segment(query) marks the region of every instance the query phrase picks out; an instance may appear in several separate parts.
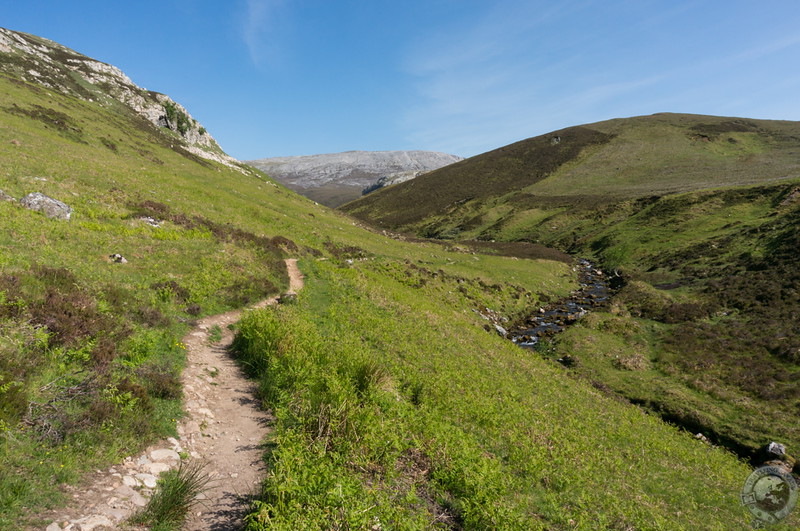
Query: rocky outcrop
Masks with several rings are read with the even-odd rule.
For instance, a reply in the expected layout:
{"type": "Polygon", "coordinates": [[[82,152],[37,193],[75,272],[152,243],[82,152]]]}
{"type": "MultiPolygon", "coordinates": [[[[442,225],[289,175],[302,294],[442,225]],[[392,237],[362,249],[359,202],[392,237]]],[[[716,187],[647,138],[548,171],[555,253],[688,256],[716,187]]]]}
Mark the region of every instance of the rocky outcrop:
{"type": "Polygon", "coordinates": [[[365,189],[373,190],[403,180],[408,180],[421,174],[463,160],[457,156],[438,152],[422,151],[350,151],[341,153],[304,156],[267,158],[247,162],[299,193],[329,206],[336,206],[360,197],[365,189]],[[384,184],[376,186],[378,180],[384,184]]]}
{"type": "Polygon", "coordinates": [[[118,107],[122,104],[164,132],[168,130],[174,133],[174,141],[183,145],[184,149],[195,155],[224,164],[241,171],[246,171],[238,161],[225,154],[213,138],[199,122],[193,118],[185,108],[166,95],[139,87],[117,67],[90,58],[53,41],[0,27],[0,70],[14,75],[25,81],[108,107],[118,107]]]}
{"type": "Polygon", "coordinates": [[[362,195],[366,195],[382,188],[408,181],[428,172],[422,171],[407,171],[392,174],[379,178],[375,183],[362,189],[362,195]]]}
{"type": "Polygon", "coordinates": [[[24,207],[39,212],[52,219],[63,220],[67,221],[71,218],[72,208],[64,203],[38,192],[34,192],[24,197],[18,202],[24,207]]]}

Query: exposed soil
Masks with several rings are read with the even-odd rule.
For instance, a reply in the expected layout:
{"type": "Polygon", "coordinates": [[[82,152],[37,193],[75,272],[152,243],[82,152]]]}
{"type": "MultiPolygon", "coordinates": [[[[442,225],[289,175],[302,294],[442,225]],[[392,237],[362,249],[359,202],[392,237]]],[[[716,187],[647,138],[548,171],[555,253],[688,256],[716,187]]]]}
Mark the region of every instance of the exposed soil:
{"type": "MultiPolygon", "coordinates": [[[[265,471],[261,444],[269,430],[270,414],[262,410],[255,396],[255,383],[247,379],[228,352],[234,334],[227,327],[240,319],[242,311],[238,310],[203,319],[184,339],[187,350],[187,365],[182,376],[186,415],[178,424],[179,439],[169,439],[152,446],[139,456],[126,458],[124,462],[105,470],[99,470],[81,487],[69,487],[74,499],[73,505],[42,516],[53,521],[46,531],[88,531],[125,528],[124,520],[145,504],[153,488],[158,473],[177,466],[180,452],[205,463],[205,471],[211,478],[210,488],[202,494],[184,528],[188,530],[230,530],[239,528],[250,497],[256,491],[265,471]],[[222,338],[212,344],[208,338],[217,326],[221,331],[222,338]]],[[[286,259],[291,294],[302,288],[303,280],[295,259],[286,259]]],[[[261,307],[276,303],[277,296],[255,305],[261,307]]]]}

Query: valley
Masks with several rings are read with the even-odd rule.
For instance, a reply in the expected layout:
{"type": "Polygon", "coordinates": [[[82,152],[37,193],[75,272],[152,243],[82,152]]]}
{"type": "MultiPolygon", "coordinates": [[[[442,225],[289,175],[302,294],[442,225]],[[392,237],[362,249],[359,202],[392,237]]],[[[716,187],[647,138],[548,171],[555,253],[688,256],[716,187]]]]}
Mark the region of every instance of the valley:
{"type": "MultiPolygon", "coordinates": [[[[89,491],[91,477],[170,437],[188,450],[199,404],[218,395],[209,361],[197,366],[182,338],[205,319],[287,293],[295,263],[304,278],[303,288],[279,304],[247,311],[193,336],[199,344],[232,336],[230,348],[214,353],[246,372],[254,391],[240,396],[271,415],[266,436],[254,444],[264,475],[233,508],[244,529],[747,529],[752,518],[738,497],[752,467],[741,458],[772,439],[798,449],[798,226],[797,123],[663,114],[571,128],[473,157],[364,196],[335,210],[300,196],[263,172],[226,156],[202,125],[168,96],[138,88],[119,70],[40,37],[2,29],[0,43],[0,431],[0,529],[56,529],[73,493],[89,491]],[[522,335],[533,315],[553,315],[569,326],[524,348],[499,335],[495,324],[522,335]],[[51,217],[21,200],[36,192],[69,206],[69,216],[51,217]],[[599,284],[600,270],[612,283],[611,298],[601,284],[571,296],[583,285],[599,284]],[[184,383],[199,370],[204,385],[184,383]]],[[[149,522],[157,530],[204,525],[191,495],[177,520],[149,522]]],[[[183,451],[178,460],[189,467],[203,461],[183,451]]],[[[234,444],[222,429],[209,444],[234,444]]],[[[797,528],[794,513],[775,529],[797,528]]]]}
{"type": "Polygon", "coordinates": [[[597,261],[602,268],[619,276],[624,285],[608,307],[538,348],[575,361],[574,371],[601,389],[618,394],[751,459],[767,439],[782,438],[795,447],[798,443],[798,338],[797,219],[798,161],[800,130],[794,123],[664,114],[602,123],[553,133],[494,151],[347,205],[343,209],[388,229],[457,240],[463,238],[542,243],[597,261]],[[518,164],[529,164],[532,171],[547,170],[533,177],[507,172],[518,164]],[[451,181],[466,191],[461,201],[447,185],[451,181]],[[550,167],[528,163],[551,159],[550,167]],[[658,152],[667,161],[655,167],[658,152]],[[703,179],[692,178],[702,168],[703,179]]]}

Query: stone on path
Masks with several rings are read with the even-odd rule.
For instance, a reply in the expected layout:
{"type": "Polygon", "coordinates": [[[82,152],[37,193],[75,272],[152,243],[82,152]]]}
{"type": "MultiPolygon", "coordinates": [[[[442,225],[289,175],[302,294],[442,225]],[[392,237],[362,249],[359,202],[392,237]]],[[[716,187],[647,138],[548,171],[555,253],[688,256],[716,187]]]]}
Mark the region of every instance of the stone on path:
{"type": "Polygon", "coordinates": [[[151,474],[144,473],[140,473],[135,475],[136,479],[138,479],[145,487],[150,488],[155,488],[157,481],[157,477],[151,474]]]}
{"type": "Polygon", "coordinates": [[[94,531],[95,529],[104,527],[113,528],[115,524],[106,515],[93,515],[73,522],[79,531],[94,531]]]}
{"type": "Polygon", "coordinates": [[[150,458],[154,461],[164,461],[171,460],[176,461],[180,460],[180,455],[175,451],[171,449],[158,449],[160,450],[155,450],[150,453],[150,458]]]}

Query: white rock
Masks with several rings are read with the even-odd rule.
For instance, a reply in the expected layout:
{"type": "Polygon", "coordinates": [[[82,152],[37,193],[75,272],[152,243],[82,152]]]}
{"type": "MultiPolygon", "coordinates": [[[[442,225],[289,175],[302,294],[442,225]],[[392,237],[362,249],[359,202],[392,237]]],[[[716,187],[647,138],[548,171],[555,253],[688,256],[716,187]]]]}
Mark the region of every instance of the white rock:
{"type": "Polygon", "coordinates": [[[68,221],[71,218],[72,208],[60,201],[47,196],[39,192],[35,192],[27,195],[20,200],[20,204],[26,208],[43,213],[49,218],[68,221]]]}
{"type": "Polygon", "coordinates": [[[121,485],[114,490],[117,496],[123,499],[128,499],[137,492],[131,487],[133,486],[126,485],[121,485]]]}
{"type": "Polygon", "coordinates": [[[113,527],[114,523],[106,515],[93,515],[73,522],[76,524],[78,530],[83,531],[93,531],[98,528],[105,527],[113,527]]]}
{"type": "Polygon", "coordinates": [[[131,515],[131,511],[119,508],[106,507],[102,509],[103,514],[111,519],[115,522],[119,522],[131,515]]]}
{"type": "Polygon", "coordinates": [[[134,505],[140,507],[142,507],[147,504],[146,499],[138,492],[129,486],[124,485],[117,488],[115,492],[121,498],[128,501],[134,505]]]}
{"type": "Polygon", "coordinates": [[[140,473],[135,475],[136,479],[140,481],[143,485],[149,488],[155,488],[158,479],[154,475],[145,473],[140,473]]]}
{"type": "Polygon", "coordinates": [[[180,456],[175,450],[169,449],[160,449],[156,450],[153,450],[150,454],[151,459],[154,461],[176,461],[180,460],[180,456]]]}
{"type": "Polygon", "coordinates": [[[144,466],[142,469],[149,473],[157,476],[164,472],[168,471],[171,467],[168,464],[160,462],[155,462],[157,463],[152,463],[144,466]]]}
{"type": "Polygon", "coordinates": [[[61,527],[58,523],[54,522],[53,522],[46,527],[45,531],[62,531],[61,527]]]}
{"type": "Polygon", "coordinates": [[[138,507],[143,507],[147,505],[147,501],[142,495],[137,492],[135,492],[130,498],[131,503],[138,507]]]}

